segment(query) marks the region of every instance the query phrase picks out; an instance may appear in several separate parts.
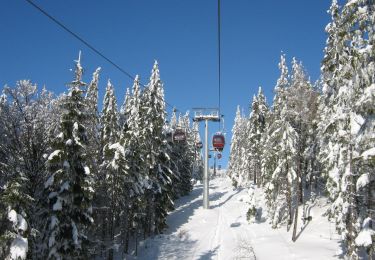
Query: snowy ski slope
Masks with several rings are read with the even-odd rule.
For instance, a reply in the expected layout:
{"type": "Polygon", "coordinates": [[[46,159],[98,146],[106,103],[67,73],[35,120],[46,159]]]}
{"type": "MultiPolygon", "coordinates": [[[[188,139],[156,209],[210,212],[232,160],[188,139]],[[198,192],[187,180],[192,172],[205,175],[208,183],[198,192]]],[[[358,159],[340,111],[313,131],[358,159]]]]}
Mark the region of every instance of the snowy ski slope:
{"type": "MultiPolygon", "coordinates": [[[[298,229],[299,236],[295,244],[291,240],[291,231],[287,232],[285,226],[278,229],[272,229],[264,218],[258,223],[247,223],[246,216],[248,195],[246,189],[233,189],[230,180],[224,177],[218,177],[210,181],[210,210],[202,209],[202,185],[198,183],[190,195],[179,199],[176,203],[176,210],[169,215],[168,220],[169,227],[164,234],[148,239],[141,243],[137,259],[143,259],[147,260],[154,259],[201,259],[216,259],[220,260],[237,259],[289,259],[339,259],[341,255],[340,244],[340,238],[334,231],[334,225],[329,223],[323,214],[327,206],[324,199],[318,199],[315,204],[311,206],[310,213],[313,221],[298,229]]],[[[258,203],[263,204],[260,190],[256,190],[258,203]]],[[[268,213],[265,210],[263,215],[268,213]]]]}

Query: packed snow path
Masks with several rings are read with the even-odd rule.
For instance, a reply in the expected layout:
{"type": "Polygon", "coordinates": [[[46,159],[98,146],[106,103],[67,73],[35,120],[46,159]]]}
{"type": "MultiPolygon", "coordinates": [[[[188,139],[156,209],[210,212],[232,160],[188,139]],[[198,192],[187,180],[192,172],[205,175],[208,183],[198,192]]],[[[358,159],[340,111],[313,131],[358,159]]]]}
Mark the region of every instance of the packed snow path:
{"type": "Polygon", "coordinates": [[[313,220],[303,228],[296,243],[291,242],[291,231],[287,233],[284,226],[279,229],[271,229],[266,221],[250,224],[246,221],[246,213],[248,206],[244,201],[248,198],[247,191],[243,189],[233,189],[230,182],[227,178],[218,177],[210,181],[210,209],[202,209],[202,192],[203,186],[199,184],[195,185],[194,189],[189,196],[183,197],[176,202],[176,210],[169,215],[168,220],[169,229],[163,234],[142,242],[137,259],[143,259],[147,260],[154,259],[201,259],[216,259],[220,260],[237,259],[329,259],[339,259],[339,239],[330,226],[328,221],[322,216],[323,208],[315,206],[312,210],[313,220]]]}

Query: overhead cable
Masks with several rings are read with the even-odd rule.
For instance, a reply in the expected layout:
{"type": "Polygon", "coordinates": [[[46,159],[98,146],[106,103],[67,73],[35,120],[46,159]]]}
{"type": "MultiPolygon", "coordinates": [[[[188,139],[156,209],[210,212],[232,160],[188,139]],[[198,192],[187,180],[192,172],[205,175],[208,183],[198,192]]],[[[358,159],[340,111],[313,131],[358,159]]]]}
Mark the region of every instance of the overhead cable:
{"type": "MultiPolygon", "coordinates": [[[[122,73],[134,81],[135,77],[131,74],[122,68],[117,64],[109,58],[87,41],[81,36],[74,32],[54,17],[48,13],[43,9],[32,1],[30,0],[24,0],[26,1],[35,8],[51,20],[56,24],[62,28],[71,35],[85,45],[95,53],[112,65],[122,73]]],[[[164,99],[165,104],[171,108],[175,108],[176,107],[170,104],[164,99]]],[[[140,85],[146,88],[146,86],[142,84],[140,85]]],[[[175,110],[179,111],[178,109],[175,110]]]]}

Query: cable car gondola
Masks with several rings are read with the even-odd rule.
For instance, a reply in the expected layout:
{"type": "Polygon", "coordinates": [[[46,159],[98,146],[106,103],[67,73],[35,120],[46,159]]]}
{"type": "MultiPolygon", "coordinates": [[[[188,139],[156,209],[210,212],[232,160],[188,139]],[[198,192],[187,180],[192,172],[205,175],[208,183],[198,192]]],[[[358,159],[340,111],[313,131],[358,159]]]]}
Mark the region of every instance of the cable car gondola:
{"type": "Polygon", "coordinates": [[[222,152],[225,144],[225,140],[224,135],[220,132],[216,133],[213,137],[213,145],[214,149],[221,152],[221,150],[222,152]]]}
{"type": "Polygon", "coordinates": [[[176,129],[173,134],[173,142],[185,142],[186,140],[186,135],[184,130],[180,129],[176,129]]]}

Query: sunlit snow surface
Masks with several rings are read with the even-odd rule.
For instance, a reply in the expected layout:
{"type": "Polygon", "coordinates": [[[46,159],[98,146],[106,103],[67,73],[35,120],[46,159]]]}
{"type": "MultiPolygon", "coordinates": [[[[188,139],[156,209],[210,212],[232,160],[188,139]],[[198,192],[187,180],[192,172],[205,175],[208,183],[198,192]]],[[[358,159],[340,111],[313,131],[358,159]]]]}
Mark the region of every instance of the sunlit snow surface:
{"type": "MultiPolygon", "coordinates": [[[[26,259],[27,249],[28,251],[28,240],[20,235],[18,233],[13,240],[10,246],[9,259],[26,259]]],[[[26,220],[24,219],[22,215],[18,214],[15,210],[10,210],[8,214],[8,219],[13,223],[13,227],[18,231],[27,231],[28,227],[26,220]]]]}
{"type": "Polygon", "coordinates": [[[10,256],[9,254],[10,259],[26,259],[26,256],[28,248],[28,243],[27,239],[19,235],[17,235],[17,236],[12,242],[10,249],[10,256]]]}
{"type": "MultiPolygon", "coordinates": [[[[169,226],[165,233],[141,242],[137,258],[127,256],[126,259],[202,259],[218,259],[222,260],[235,259],[255,259],[254,254],[257,260],[276,259],[339,259],[341,252],[339,236],[334,232],[334,224],[330,224],[322,215],[328,207],[325,199],[318,199],[310,208],[311,222],[302,227],[302,220],[297,231],[298,239],[294,244],[291,240],[292,230],[288,233],[285,226],[278,229],[272,229],[265,218],[258,223],[247,224],[246,216],[248,196],[247,189],[233,189],[230,180],[224,177],[217,177],[210,181],[210,210],[202,209],[202,184],[197,184],[189,196],[183,197],[176,202],[176,210],[170,213],[167,222],[169,226]]],[[[257,205],[264,205],[260,189],[255,189],[257,205]]],[[[268,213],[263,207],[263,217],[268,213]]]]}

